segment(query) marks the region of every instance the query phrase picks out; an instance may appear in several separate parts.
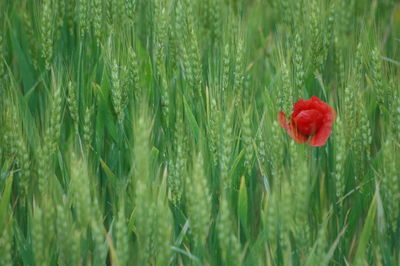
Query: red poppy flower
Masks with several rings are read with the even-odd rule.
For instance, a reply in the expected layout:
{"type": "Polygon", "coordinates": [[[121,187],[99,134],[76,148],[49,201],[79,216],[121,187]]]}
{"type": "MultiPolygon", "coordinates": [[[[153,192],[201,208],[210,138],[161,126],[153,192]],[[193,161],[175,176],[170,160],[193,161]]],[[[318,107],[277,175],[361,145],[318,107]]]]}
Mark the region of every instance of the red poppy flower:
{"type": "Polygon", "coordinates": [[[308,141],[308,145],[317,147],[324,145],[331,134],[332,126],[336,116],[336,111],[326,103],[322,101],[316,96],[313,96],[308,100],[301,99],[294,104],[294,110],[291,116],[291,120],[288,124],[286,121],[286,117],[283,111],[280,112],[278,118],[281,125],[296,142],[300,143],[304,143],[308,141]]]}

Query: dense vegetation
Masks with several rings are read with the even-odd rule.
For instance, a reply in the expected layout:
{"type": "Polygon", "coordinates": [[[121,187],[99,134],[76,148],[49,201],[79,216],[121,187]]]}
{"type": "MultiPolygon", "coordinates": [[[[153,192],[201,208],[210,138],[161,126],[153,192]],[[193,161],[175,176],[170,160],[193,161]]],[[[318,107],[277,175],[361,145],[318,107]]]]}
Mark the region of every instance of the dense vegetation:
{"type": "Polygon", "coordinates": [[[356,265],[400,265],[400,86],[400,4],[394,0],[30,0],[0,0],[0,265],[356,265]],[[337,114],[332,134],[325,146],[317,147],[295,143],[280,126],[277,118],[280,111],[290,114],[296,100],[317,96],[335,109],[337,114]]]}

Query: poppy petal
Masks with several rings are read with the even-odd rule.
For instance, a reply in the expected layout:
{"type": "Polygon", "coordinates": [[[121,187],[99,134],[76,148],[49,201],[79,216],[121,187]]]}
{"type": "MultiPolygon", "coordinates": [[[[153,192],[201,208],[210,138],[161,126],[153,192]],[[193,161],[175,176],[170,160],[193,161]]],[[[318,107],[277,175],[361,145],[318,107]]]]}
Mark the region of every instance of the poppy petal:
{"type": "Polygon", "coordinates": [[[322,126],[324,119],[324,114],[320,112],[317,110],[312,109],[310,110],[305,110],[300,112],[292,121],[296,126],[297,129],[303,134],[309,136],[315,134],[318,129],[322,126]]]}
{"type": "Polygon", "coordinates": [[[326,103],[315,96],[312,96],[309,100],[299,99],[294,105],[293,113],[291,114],[289,123],[287,122],[285,114],[281,111],[278,116],[279,123],[287,132],[290,137],[300,144],[308,141],[308,145],[316,147],[324,145],[331,134],[333,123],[336,117],[336,113],[333,108],[326,103]]]}
{"type": "Polygon", "coordinates": [[[312,137],[308,143],[308,145],[316,147],[321,146],[323,146],[326,142],[331,134],[332,128],[332,123],[327,123],[322,126],[314,136],[312,136],[312,137]]]}
{"type": "Polygon", "coordinates": [[[278,116],[278,121],[279,119],[280,124],[287,132],[289,136],[297,142],[299,143],[303,143],[307,141],[308,139],[308,137],[300,133],[297,129],[292,122],[289,124],[286,123],[286,117],[284,113],[284,112],[281,111],[278,116]]]}
{"type": "Polygon", "coordinates": [[[293,123],[290,123],[290,126],[288,130],[287,131],[290,137],[291,137],[298,143],[304,143],[308,140],[308,136],[306,136],[299,132],[295,126],[294,127],[293,123]]]}
{"type": "Polygon", "coordinates": [[[311,98],[312,104],[312,109],[314,109],[318,110],[322,113],[326,114],[332,112],[333,110],[329,105],[321,100],[317,97],[316,96],[312,96],[311,98]]]}
{"type": "Polygon", "coordinates": [[[311,147],[312,146],[316,147],[324,145],[331,134],[332,130],[332,125],[336,117],[336,112],[329,106],[328,106],[330,110],[326,113],[323,124],[313,137],[312,137],[308,143],[311,147]]]}
{"type": "Polygon", "coordinates": [[[294,118],[302,111],[312,109],[313,105],[313,102],[310,100],[303,101],[305,100],[303,99],[299,99],[294,105],[293,113],[291,115],[292,120],[294,118]]]}
{"type": "Polygon", "coordinates": [[[281,111],[278,116],[278,119],[280,123],[281,127],[282,127],[286,130],[290,129],[289,128],[289,126],[286,122],[286,117],[283,111],[281,111]]]}

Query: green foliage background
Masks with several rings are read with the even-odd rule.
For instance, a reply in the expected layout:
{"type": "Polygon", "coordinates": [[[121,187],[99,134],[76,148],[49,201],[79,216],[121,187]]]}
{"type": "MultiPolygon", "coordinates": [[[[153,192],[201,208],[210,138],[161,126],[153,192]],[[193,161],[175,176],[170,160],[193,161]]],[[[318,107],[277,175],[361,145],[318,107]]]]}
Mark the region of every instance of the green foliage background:
{"type": "Polygon", "coordinates": [[[0,0],[0,265],[398,265],[400,261],[400,152],[400,91],[399,87],[400,43],[400,3],[392,0],[0,0]],[[333,133],[326,145],[316,148],[293,142],[276,121],[280,109],[290,114],[294,101],[314,95],[329,103],[338,112],[333,133]]]}

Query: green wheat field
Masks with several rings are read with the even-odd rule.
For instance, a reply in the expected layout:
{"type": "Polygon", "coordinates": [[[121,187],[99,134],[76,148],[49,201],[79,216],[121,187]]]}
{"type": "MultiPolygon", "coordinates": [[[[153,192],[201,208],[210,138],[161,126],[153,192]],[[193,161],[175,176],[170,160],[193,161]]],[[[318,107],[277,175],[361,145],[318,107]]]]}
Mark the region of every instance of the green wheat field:
{"type": "Polygon", "coordinates": [[[21,0],[0,0],[0,265],[141,265],[247,265],[251,266],[266,265],[400,265],[400,2],[395,0],[21,0]],[[332,133],[325,145],[318,147],[296,143],[279,124],[278,115],[282,110],[289,117],[297,100],[307,100],[315,95],[337,111],[332,133]]]}

